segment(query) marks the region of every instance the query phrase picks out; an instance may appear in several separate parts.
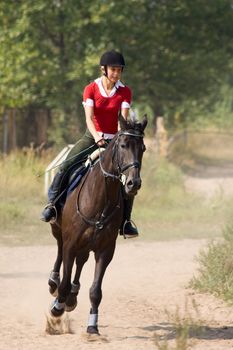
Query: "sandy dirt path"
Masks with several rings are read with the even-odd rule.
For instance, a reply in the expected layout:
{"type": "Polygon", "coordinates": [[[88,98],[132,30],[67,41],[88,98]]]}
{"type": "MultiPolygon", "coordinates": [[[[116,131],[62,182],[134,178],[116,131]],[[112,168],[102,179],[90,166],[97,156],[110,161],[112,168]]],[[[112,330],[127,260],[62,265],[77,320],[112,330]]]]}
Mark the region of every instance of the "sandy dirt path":
{"type": "Polygon", "coordinates": [[[207,328],[206,333],[198,339],[194,337],[192,348],[196,350],[228,350],[233,348],[233,309],[223,303],[212,296],[197,294],[187,288],[188,282],[198,268],[194,258],[200,249],[206,245],[206,240],[187,240],[168,242],[141,242],[139,239],[118,244],[114,258],[106,273],[103,285],[103,299],[100,307],[99,326],[100,331],[107,341],[88,342],[84,337],[89,308],[88,290],[91,284],[93,272],[93,255],[84,268],[81,280],[81,289],[79,297],[79,304],[76,310],[69,314],[74,334],[58,335],[53,336],[45,334],[45,313],[53,299],[48,293],[47,284],[47,279],[55,254],[55,246],[31,247],[0,247],[0,254],[0,350],[54,350],[60,349],[75,350],[98,349],[119,350],[123,349],[138,350],[151,350],[156,349],[153,339],[154,334],[167,334],[172,342],[174,337],[174,325],[168,321],[165,309],[172,314],[178,305],[181,313],[185,306],[185,301],[194,298],[198,306],[201,320],[207,328]]]}

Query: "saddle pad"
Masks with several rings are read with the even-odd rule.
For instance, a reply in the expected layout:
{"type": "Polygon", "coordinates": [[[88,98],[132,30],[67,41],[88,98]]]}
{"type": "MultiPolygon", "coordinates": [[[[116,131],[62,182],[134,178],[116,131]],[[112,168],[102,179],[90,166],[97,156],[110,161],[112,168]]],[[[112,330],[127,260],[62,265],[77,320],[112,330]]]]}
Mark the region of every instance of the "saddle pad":
{"type": "Polygon", "coordinates": [[[82,166],[82,167],[78,169],[75,173],[75,174],[72,175],[73,179],[69,185],[67,191],[66,199],[70,194],[77,186],[84,175],[85,175],[89,168],[89,166],[82,166]]]}
{"type": "Polygon", "coordinates": [[[86,162],[80,167],[74,171],[70,178],[70,182],[68,186],[66,198],[69,196],[72,191],[76,188],[79,183],[81,179],[86,173],[90,167],[91,166],[96,163],[99,159],[99,154],[105,150],[104,148],[101,148],[96,150],[91,154],[90,154],[86,162]]]}

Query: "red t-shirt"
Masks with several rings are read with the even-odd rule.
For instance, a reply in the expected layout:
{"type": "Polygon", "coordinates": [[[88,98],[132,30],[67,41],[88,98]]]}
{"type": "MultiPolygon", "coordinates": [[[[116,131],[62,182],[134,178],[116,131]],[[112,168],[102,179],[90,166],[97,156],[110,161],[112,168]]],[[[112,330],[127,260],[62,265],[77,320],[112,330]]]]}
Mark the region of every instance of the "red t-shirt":
{"type": "Polygon", "coordinates": [[[119,80],[115,85],[115,86],[108,97],[102,85],[101,78],[96,79],[96,80],[85,87],[83,95],[83,105],[93,106],[94,110],[94,115],[93,120],[96,130],[100,132],[111,134],[115,134],[118,129],[118,114],[121,108],[130,108],[131,99],[132,93],[128,86],[124,86],[119,80]]]}

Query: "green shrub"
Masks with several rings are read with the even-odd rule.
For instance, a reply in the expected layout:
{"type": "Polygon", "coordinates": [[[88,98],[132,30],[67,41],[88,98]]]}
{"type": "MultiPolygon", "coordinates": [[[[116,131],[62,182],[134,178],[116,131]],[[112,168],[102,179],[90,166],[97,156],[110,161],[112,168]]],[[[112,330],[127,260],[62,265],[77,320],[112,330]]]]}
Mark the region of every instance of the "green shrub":
{"type": "Polygon", "coordinates": [[[211,242],[206,249],[201,251],[197,259],[199,263],[198,275],[193,278],[191,282],[191,286],[203,292],[209,292],[214,294],[232,303],[233,301],[233,233],[233,225],[228,225],[225,229],[223,233],[223,239],[215,242],[211,242]]]}

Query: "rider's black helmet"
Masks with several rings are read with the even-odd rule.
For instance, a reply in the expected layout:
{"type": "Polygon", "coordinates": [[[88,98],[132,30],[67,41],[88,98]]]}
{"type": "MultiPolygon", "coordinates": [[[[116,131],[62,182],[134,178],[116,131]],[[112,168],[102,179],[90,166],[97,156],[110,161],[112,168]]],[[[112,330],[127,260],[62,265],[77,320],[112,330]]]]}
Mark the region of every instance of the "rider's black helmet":
{"type": "Polygon", "coordinates": [[[125,62],[124,58],[122,54],[114,50],[110,51],[108,51],[103,54],[100,59],[100,66],[121,66],[122,68],[125,66],[125,62]]]}

